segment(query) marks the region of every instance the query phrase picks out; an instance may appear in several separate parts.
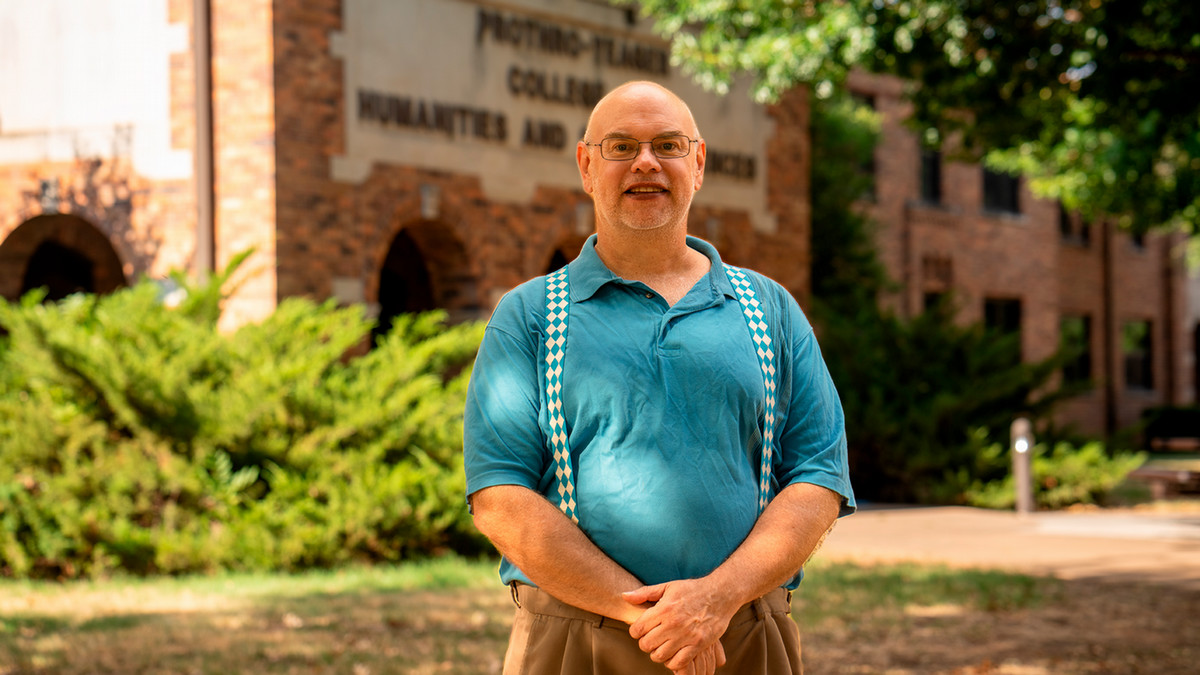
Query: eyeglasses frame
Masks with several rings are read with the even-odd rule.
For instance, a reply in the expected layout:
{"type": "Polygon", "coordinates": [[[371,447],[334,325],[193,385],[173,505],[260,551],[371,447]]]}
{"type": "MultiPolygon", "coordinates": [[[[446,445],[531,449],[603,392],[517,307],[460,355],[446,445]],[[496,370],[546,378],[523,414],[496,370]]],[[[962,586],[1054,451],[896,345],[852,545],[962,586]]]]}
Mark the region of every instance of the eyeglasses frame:
{"type": "Polygon", "coordinates": [[[694,139],[682,134],[670,134],[656,137],[648,141],[640,141],[636,139],[627,137],[607,137],[598,142],[592,143],[585,140],[581,142],[586,146],[599,148],[601,157],[607,161],[632,161],[640,155],[640,146],[644,144],[651,144],[652,154],[659,159],[682,159],[691,155],[692,144],[703,141],[700,138],[694,139]],[[603,142],[612,140],[624,140],[638,144],[638,150],[630,157],[619,159],[611,159],[604,154],[603,142]],[[659,140],[669,138],[682,138],[688,141],[686,154],[675,156],[660,156],[654,148],[654,143],[659,140]]]}

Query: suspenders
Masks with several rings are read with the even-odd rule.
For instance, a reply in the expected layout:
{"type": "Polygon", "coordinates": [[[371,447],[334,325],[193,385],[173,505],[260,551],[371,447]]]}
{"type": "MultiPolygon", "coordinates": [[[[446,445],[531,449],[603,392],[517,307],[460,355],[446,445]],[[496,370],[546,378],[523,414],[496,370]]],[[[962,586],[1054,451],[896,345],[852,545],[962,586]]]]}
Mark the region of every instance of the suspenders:
{"type": "MultiPolygon", "coordinates": [[[[563,370],[569,313],[569,290],[568,267],[564,266],[546,277],[546,310],[545,319],[547,356],[543,380],[549,416],[551,449],[554,461],[559,509],[577,524],[575,488],[562,404],[563,370]]],[[[752,285],[743,270],[725,263],[724,267],[743,309],[743,315],[758,358],[763,377],[765,396],[762,457],[760,471],[758,509],[760,514],[768,503],[772,469],[776,399],[776,365],[769,328],[752,285]]]]}
{"type": "Polygon", "coordinates": [[[562,377],[569,309],[569,289],[567,265],[546,278],[546,313],[547,351],[545,376],[543,380],[546,390],[551,436],[551,447],[554,458],[560,509],[574,522],[578,523],[574,493],[574,483],[562,405],[562,377]]]}

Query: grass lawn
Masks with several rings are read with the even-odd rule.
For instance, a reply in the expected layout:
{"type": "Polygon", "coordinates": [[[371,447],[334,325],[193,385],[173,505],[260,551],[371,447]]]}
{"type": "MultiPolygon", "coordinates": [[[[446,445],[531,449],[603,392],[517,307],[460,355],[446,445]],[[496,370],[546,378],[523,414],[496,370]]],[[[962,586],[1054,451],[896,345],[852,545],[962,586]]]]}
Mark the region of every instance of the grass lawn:
{"type": "MultiPolygon", "coordinates": [[[[478,675],[499,672],[512,612],[507,590],[495,578],[495,561],[451,560],[293,575],[237,575],[177,579],[113,580],[64,584],[0,582],[0,675],[114,673],[128,674],[333,673],[356,675],[451,673],[478,675]]],[[[802,629],[808,675],[855,673],[898,675],[934,673],[1037,675],[1055,673],[1193,673],[1200,656],[1200,602],[1197,595],[1159,587],[1105,587],[1004,573],[911,565],[863,566],[814,562],[792,604],[802,629]]]]}

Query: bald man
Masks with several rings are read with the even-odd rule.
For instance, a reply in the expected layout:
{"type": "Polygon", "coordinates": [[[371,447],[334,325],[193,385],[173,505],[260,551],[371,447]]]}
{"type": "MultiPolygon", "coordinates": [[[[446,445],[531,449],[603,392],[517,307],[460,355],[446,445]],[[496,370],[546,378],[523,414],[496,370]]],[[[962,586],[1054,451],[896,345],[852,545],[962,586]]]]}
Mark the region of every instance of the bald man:
{"type": "Polygon", "coordinates": [[[838,517],[854,511],[841,406],[807,319],[785,288],[756,272],[726,266],[712,245],[687,235],[688,208],[704,181],[706,147],[688,105],[672,92],[652,82],[630,82],[608,93],[594,108],[576,155],[582,186],[595,203],[596,232],[566,269],[525,283],[503,297],[489,323],[472,376],[465,413],[464,447],[468,497],[476,525],[503,555],[500,572],[517,605],[504,674],[763,674],[802,673],[799,631],[790,616],[790,592],[800,581],[804,564],[838,517]]]}

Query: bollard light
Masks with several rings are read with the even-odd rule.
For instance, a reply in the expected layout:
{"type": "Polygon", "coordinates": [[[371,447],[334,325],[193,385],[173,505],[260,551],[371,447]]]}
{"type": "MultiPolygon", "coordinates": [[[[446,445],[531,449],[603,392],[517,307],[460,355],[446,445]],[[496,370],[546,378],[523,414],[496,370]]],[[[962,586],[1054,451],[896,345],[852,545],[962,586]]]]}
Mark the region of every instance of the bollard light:
{"type": "Polygon", "coordinates": [[[1015,419],[1010,429],[1013,451],[1013,469],[1016,509],[1017,513],[1024,514],[1032,513],[1034,509],[1031,463],[1031,450],[1033,446],[1033,437],[1030,421],[1024,417],[1015,419]]]}

